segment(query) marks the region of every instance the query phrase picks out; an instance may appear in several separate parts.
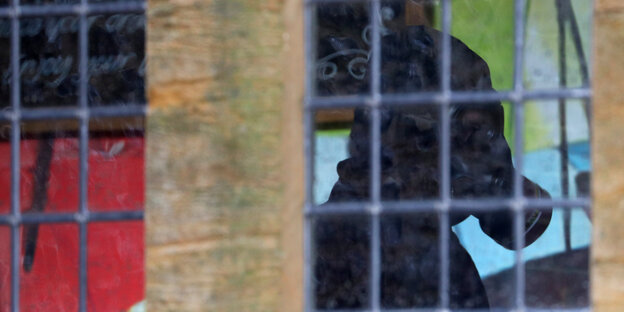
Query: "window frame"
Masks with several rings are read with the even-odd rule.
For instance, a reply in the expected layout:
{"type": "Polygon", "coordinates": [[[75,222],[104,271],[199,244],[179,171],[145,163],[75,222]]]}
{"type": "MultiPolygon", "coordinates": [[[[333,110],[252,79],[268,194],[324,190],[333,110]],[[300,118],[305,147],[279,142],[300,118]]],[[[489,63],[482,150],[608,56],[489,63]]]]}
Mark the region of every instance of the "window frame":
{"type": "MultiPolygon", "coordinates": [[[[441,0],[442,50],[439,61],[441,75],[440,90],[436,92],[393,95],[383,95],[380,86],[381,59],[380,54],[380,12],[382,0],[362,0],[357,2],[369,3],[371,7],[370,23],[372,28],[371,53],[370,94],[348,96],[320,97],[315,95],[316,56],[315,6],[324,3],[346,3],[351,1],[329,0],[304,0],[305,87],[304,104],[304,117],[305,192],[303,241],[304,257],[304,311],[316,311],[313,271],[315,255],[312,230],[315,218],[328,215],[366,215],[370,221],[370,264],[369,291],[370,307],[363,310],[382,311],[380,300],[381,253],[380,242],[380,216],[385,213],[397,212],[408,213],[426,212],[437,213],[439,220],[440,273],[439,308],[434,310],[449,310],[449,300],[449,215],[451,211],[493,211],[508,206],[514,217],[513,231],[515,252],[514,283],[515,302],[513,308],[522,311],[531,310],[525,306],[525,271],[522,252],[524,244],[523,226],[526,210],[559,207],[568,213],[575,208],[582,208],[591,213],[591,199],[587,197],[554,199],[531,199],[523,195],[523,150],[517,147],[513,153],[515,167],[513,195],[508,199],[452,199],[450,191],[450,105],[462,103],[485,103],[493,101],[510,101],[513,110],[514,146],[524,146],[525,100],[558,100],[561,108],[567,100],[576,99],[584,101],[588,112],[591,112],[592,87],[589,83],[587,63],[581,65],[585,86],[578,88],[568,88],[563,78],[559,88],[552,90],[527,90],[523,83],[524,48],[526,0],[514,0],[514,29],[513,84],[511,90],[490,92],[476,91],[452,91],[450,82],[451,64],[451,42],[452,0],[441,0]],[[440,107],[440,195],[438,199],[421,201],[382,202],[380,194],[381,161],[380,148],[380,109],[384,106],[393,107],[407,105],[433,104],[440,107]],[[365,203],[325,203],[321,209],[314,201],[314,160],[315,112],[323,109],[367,107],[371,112],[370,143],[370,200],[365,203]]],[[[578,27],[572,22],[572,32],[578,36],[578,27]]],[[[562,173],[567,163],[567,157],[562,157],[562,173]]],[[[561,12],[559,12],[559,26],[563,27],[561,12]]],[[[570,3],[570,0],[556,0],[556,3],[570,3]]],[[[561,184],[566,192],[567,180],[561,184]]],[[[565,57],[562,71],[565,77],[565,57]]],[[[563,130],[561,136],[566,138],[563,130]]]]}

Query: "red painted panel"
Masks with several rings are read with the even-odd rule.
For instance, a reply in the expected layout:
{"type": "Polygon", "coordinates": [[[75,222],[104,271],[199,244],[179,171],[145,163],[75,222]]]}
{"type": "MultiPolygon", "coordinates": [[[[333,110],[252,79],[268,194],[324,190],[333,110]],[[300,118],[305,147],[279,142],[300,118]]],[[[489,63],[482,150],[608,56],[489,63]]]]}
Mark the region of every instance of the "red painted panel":
{"type": "MultiPolygon", "coordinates": [[[[88,226],[88,311],[123,311],[144,298],[144,227],[142,221],[93,223],[88,226]]],[[[78,226],[74,224],[40,225],[33,267],[30,272],[21,271],[21,293],[20,304],[22,311],[76,311],[78,303],[78,226]]],[[[92,211],[142,210],[144,205],[144,141],[142,137],[92,137],[89,144],[88,205],[92,211]]],[[[79,174],[78,169],[78,140],[74,138],[56,138],[54,142],[46,204],[43,212],[75,212],[78,208],[79,174]]],[[[21,173],[20,190],[22,211],[29,210],[32,201],[33,173],[39,145],[38,139],[27,139],[22,141],[20,148],[21,173]]],[[[0,236],[0,311],[10,311],[10,257],[3,251],[8,251],[10,246],[10,231],[2,229],[0,236]]],[[[0,213],[8,213],[10,209],[10,143],[0,141],[0,213]]]]}

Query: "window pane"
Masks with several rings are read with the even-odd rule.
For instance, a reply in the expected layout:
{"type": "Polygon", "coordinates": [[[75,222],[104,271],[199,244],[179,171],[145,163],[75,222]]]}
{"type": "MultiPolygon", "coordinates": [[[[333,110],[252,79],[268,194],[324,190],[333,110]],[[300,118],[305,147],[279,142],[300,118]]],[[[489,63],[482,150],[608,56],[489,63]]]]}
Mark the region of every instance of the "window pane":
{"type": "Polygon", "coordinates": [[[369,306],[370,248],[369,238],[370,234],[370,220],[364,216],[354,216],[322,217],[315,220],[313,226],[314,249],[316,255],[313,270],[315,300],[317,309],[362,309],[369,306]]]}
{"type": "Polygon", "coordinates": [[[369,93],[369,86],[370,36],[369,5],[365,2],[351,4],[333,3],[319,4],[315,10],[316,33],[313,35],[316,41],[316,62],[314,67],[315,85],[316,90],[309,90],[314,94],[321,96],[352,95],[369,93]]]}
{"type": "Polygon", "coordinates": [[[451,194],[453,198],[463,199],[476,198],[510,198],[513,194],[515,169],[513,160],[512,149],[513,137],[509,140],[504,133],[505,123],[504,104],[495,103],[471,104],[458,104],[453,106],[451,110],[451,194]]]}
{"type": "MultiPolygon", "coordinates": [[[[438,1],[381,1],[378,12],[373,11],[374,4],[366,2],[370,16],[379,19],[379,71],[374,70],[368,62],[368,81],[379,81],[380,97],[351,98],[334,96],[352,92],[336,83],[325,101],[310,101],[323,109],[315,108],[313,204],[321,206],[308,210],[309,218],[345,213],[368,220],[360,230],[355,224],[323,222],[325,232],[335,234],[335,242],[312,235],[315,250],[337,246],[332,256],[335,261],[355,256],[373,265],[376,255],[381,256],[380,267],[368,267],[369,278],[379,278],[380,285],[368,285],[366,298],[351,306],[345,303],[320,307],[364,309],[377,306],[395,309],[422,307],[461,309],[516,308],[516,294],[523,295],[527,306],[539,308],[579,308],[588,306],[588,270],[587,253],[590,243],[591,224],[588,207],[581,208],[589,194],[590,171],[589,134],[589,101],[585,99],[566,99],[564,93],[555,96],[526,92],[523,103],[513,97],[514,77],[522,80],[528,88],[587,87],[587,33],[576,34],[575,24],[590,26],[591,7],[576,0],[555,1],[561,5],[559,12],[553,0],[538,4],[529,0],[526,10],[526,35],[523,75],[515,75],[514,42],[515,28],[515,1],[452,1],[450,52],[450,77],[441,77],[442,41],[441,27],[442,7],[438,1]],[[571,57],[560,65],[556,56],[539,54],[548,49],[556,52],[559,42],[558,31],[550,32],[542,26],[557,23],[557,12],[564,13],[567,41],[561,49],[571,57]],[[357,254],[346,246],[368,243],[371,249],[378,241],[381,250],[357,254]],[[541,84],[534,74],[540,71],[549,71],[548,84],[541,84]],[[526,293],[518,292],[517,272],[524,272],[519,278],[526,282],[526,293]],[[450,301],[443,303],[440,292],[447,281],[450,301]],[[342,232],[362,234],[350,236],[350,243],[337,242],[342,232]],[[371,170],[379,168],[381,182],[371,183],[371,170]],[[517,270],[517,248],[522,250],[523,271],[517,270]],[[451,94],[441,93],[443,78],[448,78],[451,94]],[[368,201],[365,206],[340,204],[355,199],[368,201]],[[378,142],[371,140],[376,133],[369,128],[378,121],[378,142]],[[439,241],[444,235],[446,220],[451,231],[446,241],[439,241]],[[380,164],[376,164],[371,150],[378,147],[380,164]],[[565,73],[568,84],[559,79],[559,64],[565,73]],[[562,286],[550,290],[547,281],[562,286]],[[535,11],[551,4],[549,11],[535,11]],[[555,262],[563,263],[559,270],[555,269],[555,262]],[[448,272],[448,281],[440,278],[448,272]],[[347,201],[334,195],[343,194],[347,201]]],[[[345,260],[333,274],[346,277],[353,264],[345,260]]],[[[335,24],[334,32],[343,27],[342,37],[355,36],[350,25],[335,24]]],[[[343,12],[356,13],[352,3],[331,3],[343,12]]],[[[323,24],[323,15],[315,15],[315,26],[323,24]]],[[[324,280],[323,287],[330,289],[339,286],[324,280]]],[[[323,259],[314,254],[315,262],[323,259]]]]}
{"type": "Polygon", "coordinates": [[[415,214],[402,214],[382,217],[381,224],[381,303],[384,308],[436,308],[439,303],[439,273],[440,253],[438,237],[439,225],[436,213],[417,213],[415,214]]]}
{"type": "Polygon", "coordinates": [[[589,178],[591,169],[590,138],[588,113],[585,102],[580,100],[565,100],[560,104],[556,101],[543,101],[529,102],[525,104],[525,128],[524,167],[523,174],[528,178],[539,184],[554,198],[565,198],[588,197],[589,178]]]}
{"type": "Polygon", "coordinates": [[[144,210],[144,158],[145,154],[144,127],[144,117],[124,117],[122,118],[108,118],[92,120],[90,126],[89,153],[89,176],[88,180],[89,188],[88,206],[91,211],[144,210]]]}
{"type": "Polygon", "coordinates": [[[23,246],[19,249],[24,253],[21,258],[23,262],[20,274],[20,310],[46,310],[52,307],[63,310],[78,310],[78,290],[79,286],[78,277],[78,250],[79,246],[78,237],[78,224],[39,224],[22,225],[22,242],[23,246]],[[34,236],[37,241],[35,248],[31,249],[27,246],[32,246],[34,236]],[[33,236],[36,228],[39,235],[33,236]]]}
{"type": "Polygon", "coordinates": [[[145,14],[126,14],[100,15],[89,16],[89,59],[88,63],[89,79],[89,104],[94,106],[116,104],[145,104],[145,14]]]}
{"type": "Polygon", "coordinates": [[[559,1],[555,0],[548,0],[544,1],[530,1],[527,13],[526,38],[524,56],[524,83],[526,88],[533,89],[556,89],[560,87],[588,87],[591,69],[590,59],[592,42],[591,38],[593,5],[592,1],[582,0],[559,1]],[[564,27],[559,29],[558,13],[564,14],[563,20],[564,27]],[[561,47],[560,36],[561,31],[566,35],[561,47]],[[565,17],[573,14],[575,18],[568,21],[565,17]],[[565,80],[560,79],[565,75],[565,80]]]}
{"type": "Polygon", "coordinates": [[[10,304],[11,292],[7,290],[11,290],[11,243],[11,228],[4,226],[0,226],[0,288],[8,291],[0,291],[0,311],[10,311],[10,304]]]}
{"type": "Polygon", "coordinates": [[[90,311],[117,311],[127,309],[144,298],[145,285],[144,272],[144,226],[142,221],[131,221],[129,222],[111,222],[93,223],[88,226],[88,306],[90,311]]]}
{"type": "Polygon", "coordinates": [[[332,202],[369,201],[369,193],[368,182],[370,178],[370,148],[369,144],[370,138],[370,117],[366,109],[343,108],[345,109],[319,110],[315,113],[315,122],[314,181],[314,204],[320,204],[332,202]]]}
{"type": "MultiPolygon", "coordinates": [[[[11,53],[10,44],[12,28],[10,19],[0,19],[0,45],[7,48],[5,48],[0,51],[0,70],[2,75],[0,83],[0,108],[4,109],[10,105],[11,85],[11,74],[10,61],[11,53]]],[[[4,4],[0,1],[0,7],[4,4]]]]}
{"type": "MultiPolygon", "coordinates": [[[[21,212],[26,213],[47,213],[74,212],[78,210],[79,185],[79,144],[77,136],[78,121],[65,119],[50,121],[33,121],[23,122],[21,127],[20,156],[20,194],[21,212]]],[[[0,142],[0,156],[3,160],[0,166],[0,182],[4,191],[0,198],[0,212],[10,212],[11,171],[10,134],[11,125],[3,122],[2,126],[5,131],[4,137],[0,142]]]]}
{"type": "Polygon", "coordinates": [[[59,17],[42,17],[24,18],[20,20],[20,49],[21,99],[22,107],[52,107],[77,105],[78,97],[78,38],[79,16],[61,16],[59,17]]]}

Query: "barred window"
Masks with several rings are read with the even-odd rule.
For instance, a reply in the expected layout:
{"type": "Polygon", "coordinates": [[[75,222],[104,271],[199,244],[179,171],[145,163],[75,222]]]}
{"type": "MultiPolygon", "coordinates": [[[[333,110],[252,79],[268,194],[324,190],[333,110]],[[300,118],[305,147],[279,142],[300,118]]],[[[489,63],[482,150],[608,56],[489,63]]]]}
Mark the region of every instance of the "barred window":
{"type": "Polygon", "coordinates": [[[400,311],[408,309],[438,310],[545,309],[581,310],[590,308],[588,267],[591,226],[589,190],[591,98],[589,59],[592,0],[514,0],[390,0],[346,1],[309,0],[305,2],[306,77],[305,128],[307,200],[305,206],[305,310],[400,311]]]}
{"type": "Polygon", "coordinates": [[[144,263],[143,222],[144,188],[144,118],[146,109],[145,82],[145,1],[69,0],[11,0],[0,2],[0,41],[5,48],[0,52],[0,107],[0,156],[3,160],[0,166],[0,287],[0,311],[87,311],[125,311],[142,302],[144,297],[144,263]]]}

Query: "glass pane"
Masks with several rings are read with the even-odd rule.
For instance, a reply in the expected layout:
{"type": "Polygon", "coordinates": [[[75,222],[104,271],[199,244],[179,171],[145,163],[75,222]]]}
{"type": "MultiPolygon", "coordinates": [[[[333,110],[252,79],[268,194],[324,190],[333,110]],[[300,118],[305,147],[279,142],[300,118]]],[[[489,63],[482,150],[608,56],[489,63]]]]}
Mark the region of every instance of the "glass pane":
{"type": "MultiPolygon", "coordinates": [[[[21,209],[22,213],[39,212],[47,213],[54,212],[75,212],[78,208],[79,186],[79,145],[77,136],[78,120],[56,120],[54,121],[34,121],[24,122],[21,127],[20,156],[20,197],[21,209]]],[[[0,123],[3,135],[0,141],[0,199],[0,212],[8,213],[10,209],[11,169],[10,134],[11,128],[10,124],[0,123]]]]}
{"type": "Polygon", "coordinates": [[[313,37],[316,41],[315,86],[316,90],[310,90],[314,94],[320,96],[329,96],[363,94],[369,92],[370,33],[369,18],[369,5],[363,1],[359,3],[327,3],[317,5],[315,12],[316,32],[313,37]]]}
{"type": "MultiPolygon", "coordinates": [[[[553,231],[557,230],[557,237],[545,232],[543,240],[539,243],[543,245],[541,257],[536,259],[528,257],[525,264],[526,276],[526,302],[529,307],[554,309],[559,308],[581,308],[588,307],[590,303],[589,296],[589,248],[591,237],[591,223],[586,213],[581,209],[566,210],[562,209],[556,209],[553,214],[552,227],[553,231]]],[[[530,246],[527,250],[527,255],[531,256],[530,246]]]]}
{"type": "Polygon", "coordinates": [[[439,108],[432,105],[421,105],[413,107],[398,107],[383,109],[381,113],[381,166],[381,200],[388,201],[414,200],[433,199],[439,197],[439,151],[440,147],[439,136],[439,108]]]}
{"type": "Polygon", "coordinates": [[[545,102],[530,102],[525,104],[525,122],[524,175],[541,186],[553,198],[574,198],[588,195],[589,177],[591,171],[590,138],[588,118],[584,102],[579,100],[568,100],[560,105],[557,101],[545,102]]]}
{"type": "Polygon", "coordinates": [[[144,299],[145,284],[144,273],[144,225],[142,221],[130,221],[128,222],[113,222],[93,223],[88,226],[88,307],[89,311],[125,311],[130,307],[144,299]]]}
{"type": "Polygon", "coordinates": [[[560,87],[589,87],[589,80],[592,39],[591,40],[593,1],[579,0],[561,1],[564,6],[557,8],[557,0],[549,0],[545,1],[530,1],[527,12],[526,38],[524,56],[524,84],[527,89],[556,89],[560,87]],[[558,14],[562,15],[564,25],[563,29],[559,28],[558,14]],[[574,19],[568,18],[574,15],[574,19]],[[565,80],[560,79],[565,76],[565,80]]]}
{"type": "Polygon", "coordinates": [[[97,15],[89,17],[89,60],[88,64],[89,72],[89,104],[94,106],[116,104],[145,104],[145,14],[115,14],[113,15],[97,15]]]}
{"type": "Polygon", "coordinates": [[[88,0],[89,3],[95,3],[95,4],[99,3],[103,3],[126,2],[141,2],[144,0],[88,0]]]}
{"type": "MultiPolygon", "coordinates": [[[[529,205],[553,199],[588,197],[591,172],[589,146],[589,104],[581,100],[537,101],[524,103],[524,124],[515,125],[514,104],[474,97],[452,103],[450,110],[450,156],[450,177],[453,208],[450,218],[452,229],[449,242],[450,268],[450,309],[515,308],[515,282],[514,219],[509,200],[514,194],[514,182],[520,153],[522,157],[522,192],[529,205]],[[523,133],[524,146],[515,146],[516,128],[523,133]],[[461,210],[464,204],[474,205],[477,210],[461,210]]],[[[441,9],[438,1],[398,0],[381,2],[381,74],[380,142],[370,142],[371,109],[367,108],[353,109],[326,109],[315,112],[316,128],[314,139],[314,200],[315,204],[332,203],[337,186],[348,200],[370,198],[370,145],[379,144],[381,159],[381,198],[385,208],[397,209],[390,201],[437,200],[439,193],[439,166],[441,138],[439,106],[413,104],[428,91],[439,91],[440,18],[441,9]],[[359,156],[366,160],[348,167],[359,156]]],[[[542,309],[588,307],[588,266],[587,253],[590,243],[591,222],[583,209],[567,210],[547,205],[526,207],[523,252],[526,268],[526,305],[542,309]],[[562,271],[554,269],[557,262],[562,262],[562,271]],[[563,285],[556,289],[548,289],[550,284],[563,285]]],[[[452,0],[451,86],[454,91],[485,91],[505,91],[512,88],[514,67],[514,1],[452,0]]],[[[382,214],[381,233],[381,303],[383,308],[399,309],[439,307],[439,222],[437,214],[403,212],[391,215],[382,214]]],[[[556,29],[557,11],[553,1],[538,3],[529,0],[527,9],[524,79],[527,88],[560,88],[559,79],[556,29]],[[547,32],[554,23],[556,32],[547,32]],[[542,78],[538,72],[549,72],[542,78]]],[[[568,14],[565,73],[568,87],[587,86],[585,55],[591,22],[591,3],[570,0],[581,34],[576,35],[574,23],[568,14]]],[[[320,308],[368,308],[371,298],[351,305],[335,300],[320,308]]],[[[339,13],[357,15],[353,3],[340,3],[339,13]]],[[[343,224],[326,222],[326,232],[343,231],[343,224]]],[[[314,239],[316,248],[342,243],[314,239]]],[[[350,257],[346,243],[340,251],[344,260],[350,257]]],[[[353,229],[370,241],[370,235],[362,228],[353,229]]],[[[349,25],[331,24],[336,28],[350,29],[349,25]]],[[[366,220],[367,211],[360,211],[358,216],[366,220]]],[[[322,25],[324,17],[317,14],[317,23],[322,25]]],[[[412,202],[404,203],[396,207],[409,207],[412,202]]],[[[344,273],[352,267],[344,263],[344,273]]]]}
{"type": "Polygon", "coordinates": [[[511,145],[513,138],[509,139],[504,136],[505,124],[511,122],[505,119],[504,106],[496,102],[480,104],[457,104],[451,108],[451,189],[452,197],[460,199],[475,198],[498,198],[509,197],[513,195],[514,176],[515,171],[513,162],[511,145]]]}
{"type": "Polygon", "coordinates": [[[370,221],[368,217],[355,216],[321,217],[315,220],[313,226],[313,238],[315,254],[313,272],[314,293],[316,298],[316,308],[321,309],[346,309],[365,308],[369,306],[370,250],[370,221]]]}
{"type": "Polygon", "coordinates": [[[318,110],[315,115],[315,125],[314,178],[314,203],[321,204],[328,202],[367,201],[369,197],[370,161],[369,132],[370,117],[367,109],[360,109],[346,108],[348,109],[318,110]]]}
{"type": "MultiPolygon", "coordinates": [[[[392,201],[436,198],[439,194],[439,180],[438,107],[425,105],[416,107],[394,108],[382,108],[380,113],[381,151],[381,200],[392,201]]],[[[369,200],[370,186],[370,109],[365,108],[350,109],[320,110],[316,112],[315,153],[314,200],[316,204],[321,204],[328,200],[332,202],[357,201],[369,200]]]]}
{"type": "MultiPolygon", "coordinates": [[[[526,303],[528,307],[542,309],[581,308],[589,306],[589,248],[591,237],[591,224],[586,213],[581,209],[573,209],[569,210],[556,208],[552,213],[550,224],[546,229],[543,234],[523,251],[524,263],[526,275],[526,303]]],[[[490,244],[467,245],[467,249],[475,261],[483,280],[492,307],[513,307],[515,268],[513,251],[502,249],[490,244]]],[[[464,225],[461,230],[455,229],[463,237],[474,236],[475,232],[464,225]]]]}
{"type": "MultiPolygon", "coordinates": [[[[10,101],[11,89],[11,73],[10,62],[11,52],[10,45],[12,28],[10,19],[0,19],[0,46],[6,47],[0,51],[0,69],[1,73],[0,92],[0,108],[10,107],[11,105],[10,101]]],[[[0,7],[3,3],[0,0],[0,7]]]]}
{"type": "Polygon", "coordinates": [[[75,4],[80,3],[80,0],[20,0],[20,4],[25,5],[52,5],[56,4],[60,5],[75,4]]]}
{"type": "Polygon", "coordinates": [[[22,259],[23,259],[20,284],[20,305],[22,310],[42,311],[53,307],[60,310],[70,310],[74,311],[78,309],[78,295],[79,291],[78,276],[79,266],[78,250],[79,246],[78,237],[78,224],[32,224],[22,226],[22,259]]]}
{"type": "Polygon", "coordinates": [[[436,213],[416,213],[387,216],[383,216],[381,222],[381,302],[383,307],[388,309],[409,308],[433,308],[439,306],[439,292],[440,253],[438,237],[439,225],[436,213]]]}
{"type": "Polygon", "coordinates": [[[456,90],[477,90],[488,91],[485,89],[492,88],[501,91],[512,88],[514,35],[514,0],[501,0],[497,1],[485,0],[454,0],[452,4],[452,35],[457,39],[453,41],[453,50],[452,62],[453,70],[461,74],[453,77],[452,88],[456,90]],[[473,52],[465,51],[466,47],[473,52]],[[468,68],[466,64],[474,64],[468,68]]]}
{"type": "Polygon", "coordinates": [[[440,78],[438,71],[440,52],[440,33],[432,27],[436,18],[435,13],[440,7],[432,1],[395,1],[382,1],[380,14],[381,66],[381,93],[409,93],[440,90],[440,78]]]}
{"type": "Polygon", "coordinates": [[[90,128],[89,151],[89,190],[88,203],[90,211],[144,210],[144,202],[145,185],[144,176],[144,155],[145,151],[144,132],[144,118],[139,116],[134,118],[117,118],[95,119],[91,121],[90,128]]]}
{"type": "Polygon", "coordinates": [[[0,311],[10,311],[11,303],[11,243],[11,231],[9,227],[4,226],[0,226],[0,288],[4,290],[0,294],[0,311]]]}
{"type": "Polygon", "coordinates": [[[60,17],[43,17],[25,18],[20,21],[20,51],[21,95],[22,107],[45,107],[72,106],[77,104],[78,96],[78,36],[79,18],[75,16],[64,16],[60,17]]]}

